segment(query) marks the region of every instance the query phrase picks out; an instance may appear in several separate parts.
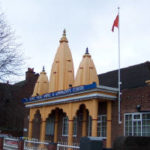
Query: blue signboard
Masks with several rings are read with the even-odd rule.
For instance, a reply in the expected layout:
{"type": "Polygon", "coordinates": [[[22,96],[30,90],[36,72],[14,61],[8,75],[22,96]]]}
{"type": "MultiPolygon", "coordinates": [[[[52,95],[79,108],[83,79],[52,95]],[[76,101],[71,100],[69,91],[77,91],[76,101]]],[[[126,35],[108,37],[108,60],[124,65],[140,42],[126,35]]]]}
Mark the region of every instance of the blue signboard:
{"type": "Polygon", "coordinates": [[[96,88],[96,84],[94,81],[92,84],[80,86],[74,87],[64,90],[53,92],[41,95],[42,96],[38,96],[27,98],[22,99],[22,102],[25,103],[29,102],[36,101],[44,99],[48,99],[54,97],[65,95],[73,93],[81,92],[82,91],[89,90],[95,88],[96,88]]]}

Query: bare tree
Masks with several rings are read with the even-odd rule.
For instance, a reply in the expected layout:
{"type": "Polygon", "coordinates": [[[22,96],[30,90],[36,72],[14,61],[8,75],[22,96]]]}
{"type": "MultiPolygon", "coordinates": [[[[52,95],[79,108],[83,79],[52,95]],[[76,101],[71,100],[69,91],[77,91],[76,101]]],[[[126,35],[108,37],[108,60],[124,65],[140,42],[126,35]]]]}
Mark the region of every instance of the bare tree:
{"type": "Polygon", "coordinates": [[[8,26],[5,20],[4,14],[1,13],[0,16],[0,80],[3,81],[8,80],[9,77],[13,75],[19,75],[21,73],[21,69],[23,64],[23,58],[20,49],[20,45],[16,43],[16,40],[14,36],[14,32],[11,29],[9,25],[8,26]]]}

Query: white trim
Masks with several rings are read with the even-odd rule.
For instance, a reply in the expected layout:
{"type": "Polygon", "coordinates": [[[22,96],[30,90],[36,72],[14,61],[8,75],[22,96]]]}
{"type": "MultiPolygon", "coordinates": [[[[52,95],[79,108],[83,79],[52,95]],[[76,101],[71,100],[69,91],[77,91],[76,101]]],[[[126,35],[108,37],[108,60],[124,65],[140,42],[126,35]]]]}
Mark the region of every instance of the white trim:
{"type": "Polygon", "coordinates": [[[115,88],[104,86],[100,85],[96,87],[96,88],[88,90],[78,92],[74,93],[70,93],[65,95],[55,96],[56,97],[45,98],[37,100],[34,100],[29,102],[25,102],[25,104],[29,104],[34,102],[35,103],[36,102],[48,100],[54,99],[53,100],[55,99],[67,97],[73,96],[86,93],[93,92],[100,92],[98,91],[103,92],[113,93],[117,94],[118,90],[119,89],[115,88]]]}
{"type": "Polygon", "coordinates": [[[92,136],[92,117],[90,115],[88,118],[88,136],[92,136]]]}
{"type": "Polygon", "coordinates": [[[80,147],[79,146],[75,146],[67,145],[57,144],[57,150],[59,150],[59,147],[69,148],[76,149],[80,149],[80,147]]]}
{"type": "Polygon", "coordinates": [[[134,112],[132,113],[124,113],[124,137],[125,135],[125,131],[126,133],[125,128],[125,117],[128,115],[132,115],[132,121],[131,119],[132,123],[132,137],[134,134],[134,127],[133,123],[136,121],[140,121],[141,123],[141,135],[139,136],[144,136],[142,135],[143,133],[143,129],[142,131],[143,125],[143,120],[142,115],[145,114],[150,114],[150,112],[134,112]],[[136,115],[140,115],[140,119],[134,119],[135,114],[136,115]]]}
{"type": "Polygon", "coordinates": [[[68,136],[68,117],[66,116],[63,117],[62,126],[62,136],[68,136]],[[66,118],[67,120],[67,134],[65,134],[63,133],[64,129],[64,124],[66,118]]]}
{"type": "Polygon", "coordinates": [[[74,117],[73,124],[73,137],[76,137],[77,135],[77,126],[78,120],[77,122],[77,117],[78,116],[74,117]],[[76,119],[76,134],[74,134],[74,123],[76,119]]]}
{"type": "MultiPolygon", "coordinates": [[[[99,119],[100,116],[100,120],[98,120],[97,119],[97,124],[100,123],[102,124],[103,123],[102,118],[102,117],[106,117],[106,136],[99,136],[97,137],[101,137],[106,139],[107,133],[107,115],[105,114],[100,114],[99,113],[98,118],[99,119]]],[[[102,133],[102,126],[100,126],[101,127],[100,130],[101,135],[102,133]]],[[[97,127],[97,134],[98,132],[98,125],[97,127]]]]}
{"type": "Polygon", "coordinates": [[[103,90],[108,90],[106,91],[110,90],[108,91],[113,93],[116,92],[114,93],[118,92],[118,90],[120,89],[111,87],[100,85],[96,87],[103,90]]]}
{"type": "MultiPolygon", "coordinates": [[[[94,98],[100,98],[114,100],[118,97],[117,96],[113,96],[104,94],[95,93],[93,94],[86,95],[82,96],[79,96],[71,98],[67,98],[58,100],[50,101],[47,102],[47,101],[42,100],[41,103],[27,104],[26,105],[27,108],[40,106],[49,105],[53,105],[62,103],[73,102],[77,101],[86,100],[94,98]]],[[[40,101],[35,101],[38,102],[40,101]]]]}

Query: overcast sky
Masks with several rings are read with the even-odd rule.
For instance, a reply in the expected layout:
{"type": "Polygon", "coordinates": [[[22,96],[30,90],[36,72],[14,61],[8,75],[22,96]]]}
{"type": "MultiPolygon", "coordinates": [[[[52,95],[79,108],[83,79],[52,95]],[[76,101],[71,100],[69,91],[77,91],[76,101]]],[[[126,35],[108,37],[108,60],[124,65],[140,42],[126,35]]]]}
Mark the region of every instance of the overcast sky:
{"type": "MultiPolygon", "coordinates": [[[[150,0],[0,0],[1,9],[5,14],[7,22],[15,31],[17,39],[22,43],[22,48],[26,58],[26,67],[24,71],[29,67],[34,69],[38,73],[42,70],[42,66],[45,66],[49,78],[52,63],[57,49],[59,45],[59,41],[62,35],[63,29],[65,28],[67,32],[67,36],[72,54],[75,68],[75,74],[87,46],[94,61],[98,74],[110,71],[118,68],[118,47],[117,43],[118,35],[116,27],[114,34],[111,30],[113,22],[117,14],[117,7],[120,6],[120,18],[121,52],[121,67],[125,67],[148,61],[150,60],[150,0]]],[[[23,75],[19,80],[25,79],[23,75]]]]}

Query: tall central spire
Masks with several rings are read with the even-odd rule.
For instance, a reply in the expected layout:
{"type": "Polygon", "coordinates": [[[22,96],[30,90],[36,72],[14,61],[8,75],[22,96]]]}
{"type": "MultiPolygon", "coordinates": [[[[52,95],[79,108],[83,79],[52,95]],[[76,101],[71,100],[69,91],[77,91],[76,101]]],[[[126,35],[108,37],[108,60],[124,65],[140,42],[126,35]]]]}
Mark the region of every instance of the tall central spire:
{"type": "Polygon", "coordinates": [[[57,50],[54,61],[52,66],[50,78],[49,88],[49,92],[52,92],[60,90],[64,90],[69,88],[69,85],[72,85],[74,82],[74,72],[73,61],[70,49],[68,43],[68,41],[66,37],[66,30],[64,30],[63,33],[62,38],[60,40],[60,44],[57,50]]]}

